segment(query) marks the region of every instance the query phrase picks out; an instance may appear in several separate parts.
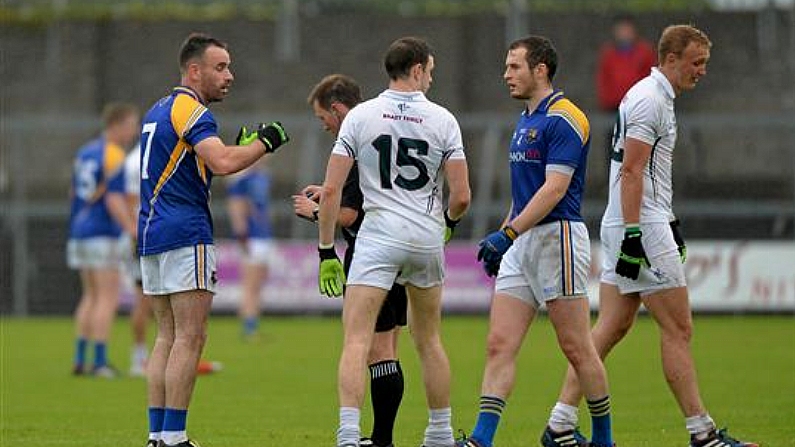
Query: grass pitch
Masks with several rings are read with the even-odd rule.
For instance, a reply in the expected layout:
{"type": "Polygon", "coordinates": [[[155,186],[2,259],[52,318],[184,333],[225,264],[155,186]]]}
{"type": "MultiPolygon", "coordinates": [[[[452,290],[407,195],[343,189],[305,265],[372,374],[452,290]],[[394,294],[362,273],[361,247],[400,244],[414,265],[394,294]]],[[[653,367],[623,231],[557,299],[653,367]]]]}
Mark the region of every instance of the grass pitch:
{"type": "MultiPolygon", "coordinates": [[[[338,318],[265,318],[262,323],[263,338],[257,343],[242,342],[237,321],[229,317],[212,317],[205,357],[225,364],[221,373],[199,377],[188,420],[189,434],[204,446],[333,446],[337,419],[336,388],[336,364],[342,341],[338,318]]],[[[92,446],[142,447],[147,434],[144,379],[102,380],[69,375],[74,346],[72,322],[66,318],[22,318],[0,318],[0,447],[92,446]]],[[[730,427],[733,434],[772,447],[795,446],[795,317],[791,316],[696,317],[693,347],[704,401],[718,425],[730,427]]],[[[641,317],[633,331],[607,361],[612,396],[615,437],[620,447],[667,447],[688,445],[683,420],[662,376],[657,331],[650,319],[641,317]]],[[[498,447],[535,446],[557,394],[566,364],[555,343],[550,321],[542,318],[534,323],[519,360],[516,389],[510,398],[494,444],[498,447]]],[[[443,330],[453,373],[453,426],[470,432],[475,420],[484,360],[487,320],[483,317],[446,317],[443,330]]],[[[406,378],[406,394],[397,420],[395,444],[400,447],[419,446],[427,418],[416,356],[407,332],[401,343],[402,362],[406,378]]],[[[109,355],[116,366],[127,371],[130,346],[129,323],[120,318],[115,325],[109,355]]],[[[371,418],[368,402],[362,415],[364,433],[369,433],[371,418]]],[[[591,432],[586,408],[580,409],[583,432],[591,432]]]]}

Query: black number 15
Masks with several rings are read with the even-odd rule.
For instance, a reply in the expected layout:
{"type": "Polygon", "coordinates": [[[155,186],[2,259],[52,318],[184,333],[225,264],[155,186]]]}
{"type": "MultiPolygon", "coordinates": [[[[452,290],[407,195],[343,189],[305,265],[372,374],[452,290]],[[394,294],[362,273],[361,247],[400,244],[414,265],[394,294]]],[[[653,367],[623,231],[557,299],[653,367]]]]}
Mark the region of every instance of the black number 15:
{"type": "MultiPolygon", "coordinates": [[[[412,179],[408,179],[399,173],[394,180],[394,184],[401,188],[411,191],[419,189],[426,185],[430,180],[427,167],[421,159],[412,156],[409,152],[410,149],[414,149],[418,155],[428,155],[428,145],[427,141],[411,138],[399,138],[397,142],[398,152],[397,151],[396,163],[398,167],[408,166],[412,166],[417,169],[418,175],[412,179]]],[[[387,134],[382,134],[373,141],[372,145],[379,154],[379,170],[381,187],[385,189],[392,189],[392,179],[390,178],[391,166],[392,136],[387,134]]]]}

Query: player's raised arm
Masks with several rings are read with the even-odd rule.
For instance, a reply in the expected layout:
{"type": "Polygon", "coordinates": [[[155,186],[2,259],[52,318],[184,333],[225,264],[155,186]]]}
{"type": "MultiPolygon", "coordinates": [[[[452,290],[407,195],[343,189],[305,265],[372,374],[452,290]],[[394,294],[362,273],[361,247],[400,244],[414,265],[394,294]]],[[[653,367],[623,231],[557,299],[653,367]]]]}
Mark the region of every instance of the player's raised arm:
{"type": "Polygon", "coordinates": [[[272,153],[282,145],[289,142],[289,138],[280,122],[274,122],[269,124],[260,124],[256,130],[248,131],[245,127],[241,128],[236,141],[237,146],[227,146],[217,137],[209,137],[197,143],[194,149],[216,175],[227,175],[241,170],[249,166],[265,154],[272,153]]]}

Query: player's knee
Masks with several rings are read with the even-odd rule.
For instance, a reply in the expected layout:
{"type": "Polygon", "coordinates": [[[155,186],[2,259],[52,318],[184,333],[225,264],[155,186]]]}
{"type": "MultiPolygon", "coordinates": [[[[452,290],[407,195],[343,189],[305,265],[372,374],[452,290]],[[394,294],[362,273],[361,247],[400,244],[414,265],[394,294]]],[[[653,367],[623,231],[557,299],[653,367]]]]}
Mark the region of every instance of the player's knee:
{"type": "Polygon", "coordinates": [[[596,344],[603,346],[607,351],[611,348],[625,337],[633,325],[633,319],[624,319],[622,320],[615,320],[608,323],[597,324],[593,330],[593,337],[596,344]]]}
{"type": "Polygon", "coordinates": [[[579,370],[587,362],[592,360],[588,346],[588,345],[580,340],[570,338],[568,339],[561,339],[559,345],[564,355],[575,370],[579,370]]]}
{"type": "Polygon", "coordinates": [[[503,333],[497,332],[490,332],[487,341],[487,358],[490,359],[498,358],[506,356],[511,356],[515,350],[515,343],[510,337],[503,333]]]}
{"type": "Polygon", "coordinates": [[[690,321],[684,321],[680,322],[676,322],[668,328],[664,329],[663,338],[675,343],[686,344],[690,343],[692,336],[692,325],[690,321]]]}
{"type": "Polygon", "coordinates": [[[194,332],[185,332],[181,333],[176,336],[175,342],[178,342],[189,349],[193,351],[197,350],[200,351],[202,350],[206,341],[207,337],[206,331],[198,331],[194,332]]]}

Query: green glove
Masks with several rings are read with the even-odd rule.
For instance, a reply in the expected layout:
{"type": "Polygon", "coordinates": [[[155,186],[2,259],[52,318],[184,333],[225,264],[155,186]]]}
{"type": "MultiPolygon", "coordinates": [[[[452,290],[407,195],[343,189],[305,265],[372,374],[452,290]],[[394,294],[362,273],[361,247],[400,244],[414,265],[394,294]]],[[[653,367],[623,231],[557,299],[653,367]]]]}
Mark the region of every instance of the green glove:
{"type": "Polygon", "coordinates": [[[247,145],[258,139],[264,144],[268,153],[275,152],[277,148],[289,141],[289,137],[286,133],[281,123],[277,121],[267,124],[260,124],[256,130],[249,131],[245,126],[240,128],[236,141],[236,145],[247,145]]]}
{"type": "Polygon", "coordinates": [[[460,217],[457,221],[450,218],[448,213],[448,209],[444,210],[445,228],[444,240],[445,244],[451,239],[456,227],[460,222],[460,217]]]}
{"type": "Polygon", "coordinates": [[[346,279],[342,263],[338,257],[333,246],[329,248],[318,248],[320,258],[319,275],[318,285],[320,293],[329,297],[340,297],[343,293],[343,289],[346,279]]]}
{"type": "Polygon", "coordinates": [[[258,137],[258,133],[255,131],[249,131],[246,126],[242,126],[239,130],[238,134],[235,141],[238,146],[246,145],[250,144],[255,141],[258,137]]]}

